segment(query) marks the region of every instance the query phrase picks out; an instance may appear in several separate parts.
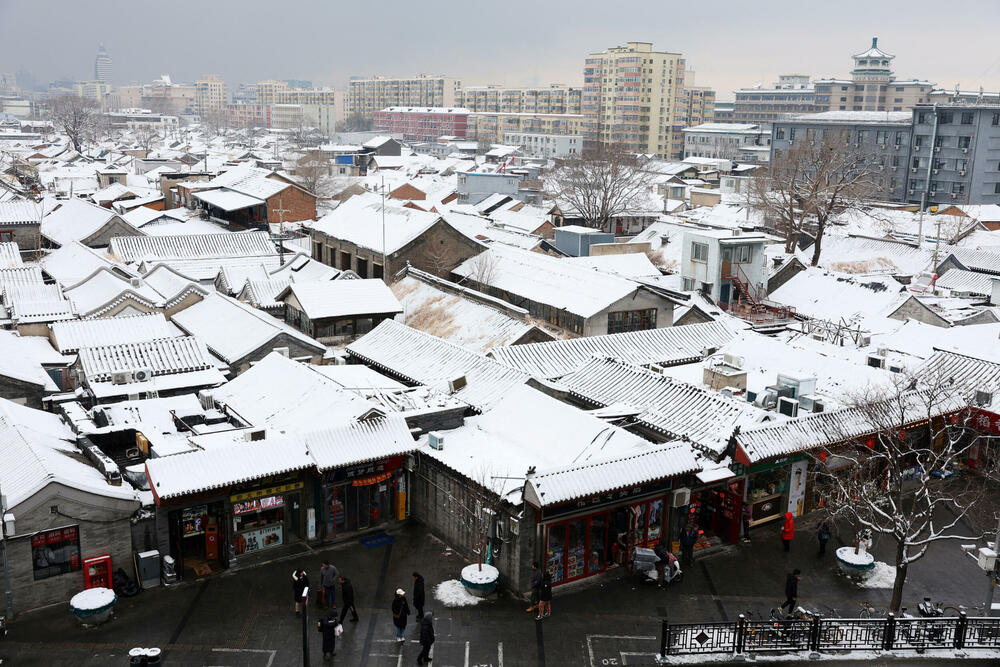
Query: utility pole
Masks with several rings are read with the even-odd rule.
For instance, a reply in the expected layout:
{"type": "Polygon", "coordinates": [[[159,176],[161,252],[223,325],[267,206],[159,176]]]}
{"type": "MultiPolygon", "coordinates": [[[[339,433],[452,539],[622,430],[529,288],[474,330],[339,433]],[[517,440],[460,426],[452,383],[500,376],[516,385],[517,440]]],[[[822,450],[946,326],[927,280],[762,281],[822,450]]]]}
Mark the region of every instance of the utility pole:
{"type": "Polygon", "coordinates": [[[283,215],[292,211],[283,208],[283,199],[279,197],[279,209],[273,211],[279,215],[279,258],[280,264],[284,265],[284,255],[285,251],[284,246],[284,236],[283,215]]]}
{"type": "Polygon", "coordinates": [[[4,579],[6,614],[6,619],[9,623],[13,616],[12,589],[8,562],[7,545],[6,496],[0,492],[0,544],[2,544],[2,555],[4,579]]]}
{"type": "MultiPolygon", "coordinates": [[[[984,616],[993,616],[992,611],[994,592],[998,578],[1000,578],[1000,559],[997,559],[992,570],[987,572],[989,579],[989,586],[984,609],[984,616]]],[[[998,519],[998,525],[993,547],[994,554],[1000,553],[1000,519],[998,519]]]]}
{"type": "Polygon", "coordinates": [[[382,265],[383,281],[386,281],[387,270],[386,251],[386,238],[385,234],[386,230],[385,223],[385,207],[386,193],[384,179],[384,174],[381,177],[381,184],[382,204],[381,208],[382,236],[382,265]]]}
{"type": "Polygon", "coordinates": [[[302,614],[302,645],[303,667],[309,667],[310,663],[309,658],[309,645],[308,622],[308,611],[309,589],[308,586],[304,588],[301,600],[302,614]]]}

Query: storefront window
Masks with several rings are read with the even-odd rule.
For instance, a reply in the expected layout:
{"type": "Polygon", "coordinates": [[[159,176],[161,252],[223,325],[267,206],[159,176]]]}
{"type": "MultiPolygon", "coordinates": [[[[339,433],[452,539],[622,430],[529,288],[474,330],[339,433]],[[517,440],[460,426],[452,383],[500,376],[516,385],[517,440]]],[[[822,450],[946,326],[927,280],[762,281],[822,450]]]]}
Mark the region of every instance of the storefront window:
{"type": "Polygon", "coordinates": [[[550,574],[554,584],[561,582],[564,578],[564,570],[565,524],[560,524],[549,528],[546,556],[546,562],[545,566],[550,574]]]}
{"type": "Polygon", "coordinates": [[[662,530],[663,520],[664,500],[652,500],[648,505],[647,519],[648,531],[648,536],[647,541],[652,542],[660,539],[662,530]]]}
{"type": "Polygon", "coordinates": [[[589,554],[587,569],[588,575],[603,570],[607,565],[606,559],[607,537],[607,515],[598,515],[591,519],[590,533],[589,554]]]}
{"type": "Polygon", "coordinates": [[[234,545],[237,555],[254,552],[282,544],[284,535],[284,511],[285,499],[281,496],[271,496],[233,503],[234,527],[235,536],[234,545]]]}
{"type": "Polygon", "coordinates": [[[568,523],[569,537],[567,555],[567,578],[572,579],[577,578],[583,575],[585,571],[586,549],[586,518],[568,523]]]}
{"type": "Polygon", "coordinates": [[[31,539],[34,578],[36,581],[71,572],[81,570],[79,531],[77,526],[63,528],[36,533],[31,539]]]}
{"type": "Polygon", "coordinates": [[[788,470],[784,468],[774,470],[753,475],[750,481],[750,486],[749,499],[754,502],[785,493],[787,489],[788,470]]]}

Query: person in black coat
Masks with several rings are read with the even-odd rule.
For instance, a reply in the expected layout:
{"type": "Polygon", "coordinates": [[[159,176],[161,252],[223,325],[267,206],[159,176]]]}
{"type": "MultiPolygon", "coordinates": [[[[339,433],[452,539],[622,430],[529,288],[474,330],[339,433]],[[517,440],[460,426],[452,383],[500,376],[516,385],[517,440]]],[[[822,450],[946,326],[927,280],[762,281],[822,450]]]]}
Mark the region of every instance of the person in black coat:
{"type": "Polygon", "coordinates": [[[699,535],[698,530],[694,525],[689,525],[682,531],[679,539],[682,555],[682,564],[689,565],[693,563],[693,553],[694,547],[698,540],[699,535]]]}
{"type": "Polygon", "coordinates": [[[308,585],[308,579],[305,570],[298,569],[294,571],[292,577],[293,599],[295,606],[295,615],[300,617],[303,592],[308,585]]]}
{"type": "Polygon", "coordinates": [[[424,615],[425,594],[424,577],[417,572],[413,572],[413,592],[412,601],[416,612],[415,619],[423,619],[424,615]]]}
{"type": "Polygon", "coordinates": [[[405,592],[401,589],[397,589],[396,594],[391,607],[396,636],[398,642],[405,642],[404,635],[407,619],[411,612],[408,604],[405,598],[405,592]]]}
{"type": "Polygon", "coordinates": [[[430,651],[435,639],[433,624],[433,616],[432,612],[428,611],[421,617],[420,624],[420,632],[419,639],[422,649],[417,658],[417,664],[422,664],[431,661],[430,655],[430,651]]]}
{"type": "Polygon", "coordinates": [[[537,612],[539,604],[539,594],[542,584],[543,576],[537,561],[533,561],[531,566],[532,570],[531,575],[531,605],[525,610],[528,612],[536,611],[537,612]]]}
{"type": "Polygon", "coordinates": [[[793,612],[796,607],[798,595],[798,583],[801,577],[801,573],[799,569],[795,569],[794,571],[786,576],[786,583],[785,587],[786,601],[780,606],[783,610],[787,605],[789,613],[793,612]]]}
{"type": "Polygon", "coordinates": [[[339,620],[340,624],[343,622],[349,609],[352,614],[351,622],[357,622],[359,620],[355,604],[353,585],[350,579],[340,575],[339,580],[341,585],[342,605],[343,605],[339,620]]]}
{"type": "Polygon", "coordinates": [[[335,655],[335,650],[337,634],[337,629],[340,625],[337,611],[335,607],[331,607],[317,625],[322,634],[322,643],[323,659],[327,660],[335,655]]]}

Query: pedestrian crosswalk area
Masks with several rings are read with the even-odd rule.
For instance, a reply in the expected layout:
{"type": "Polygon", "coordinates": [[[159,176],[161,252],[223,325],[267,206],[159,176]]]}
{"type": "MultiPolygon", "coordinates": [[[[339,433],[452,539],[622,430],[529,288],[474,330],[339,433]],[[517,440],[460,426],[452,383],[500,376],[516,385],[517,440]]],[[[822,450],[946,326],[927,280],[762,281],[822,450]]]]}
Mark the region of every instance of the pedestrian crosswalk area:
{"type": "MultiPolygon", "coordinates": [[[[494,644],[446,639],[439,639],[434,643],[431,654],[433,667],[503,667],[503,642],[494,644]]],[[[419,642],[414,639],[409,639],[405,642],[398,642],[393,639],[375,639],[372,644],[372,648],[367,663],[371,667],[397,667],[414,664],[421,649],[419,642]]]]}

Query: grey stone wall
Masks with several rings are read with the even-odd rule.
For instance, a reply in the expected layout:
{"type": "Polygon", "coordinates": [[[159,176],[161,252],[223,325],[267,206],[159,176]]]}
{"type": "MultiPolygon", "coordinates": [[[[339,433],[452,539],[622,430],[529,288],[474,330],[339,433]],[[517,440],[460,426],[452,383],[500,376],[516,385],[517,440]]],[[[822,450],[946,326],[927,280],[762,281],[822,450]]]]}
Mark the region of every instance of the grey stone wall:
{"type": "Polygon", "coordinates": [[[42,398],[46,395],[42,386],[33,384],[12,378],[0,375],[0,397],[38,409],[42,409],[42,398]]]}

